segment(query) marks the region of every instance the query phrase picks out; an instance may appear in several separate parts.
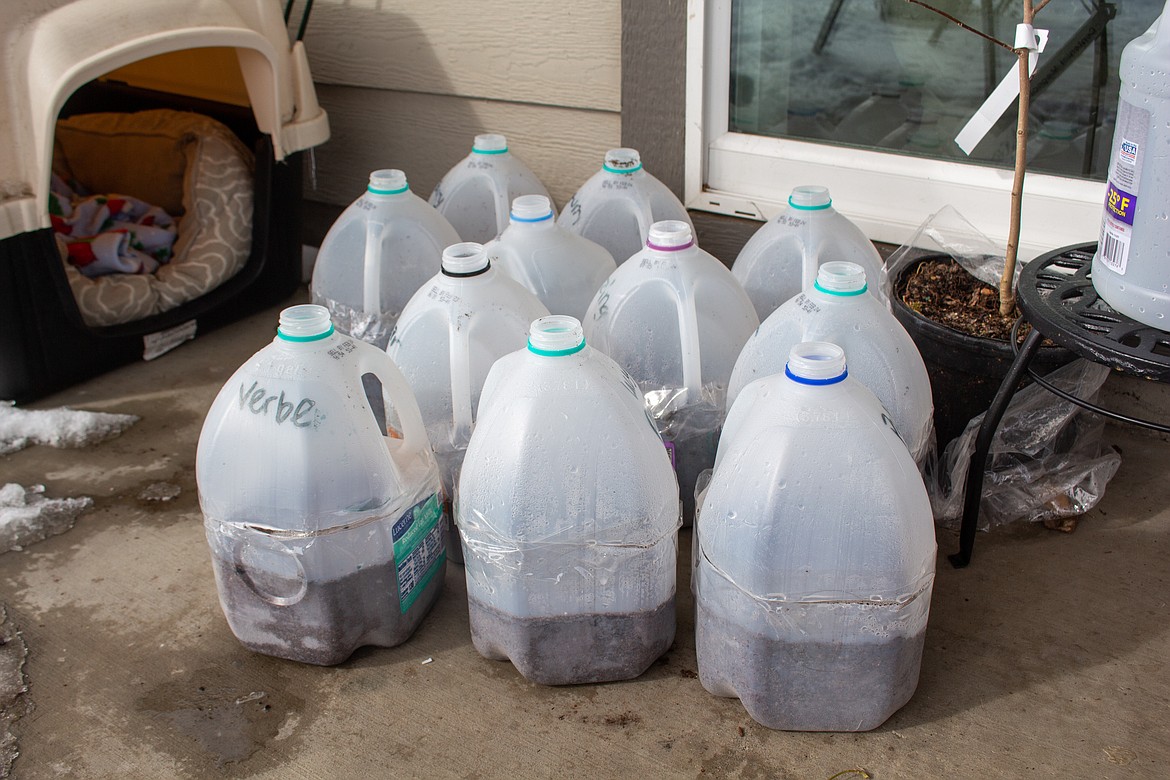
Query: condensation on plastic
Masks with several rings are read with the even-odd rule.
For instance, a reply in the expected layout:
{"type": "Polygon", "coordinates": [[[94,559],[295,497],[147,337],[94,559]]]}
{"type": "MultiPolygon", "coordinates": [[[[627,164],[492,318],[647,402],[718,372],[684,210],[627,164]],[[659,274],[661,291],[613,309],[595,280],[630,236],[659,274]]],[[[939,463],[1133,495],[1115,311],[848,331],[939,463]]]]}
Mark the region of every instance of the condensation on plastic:
{"type": "Polygon", "coordinates": [[[638,612],[658,608],[674,595],[679,521],[677,485],[661,442],[646,415],[634,382],[607,356],[586,346],[578,352],[551,358],[524,350],[497,360],[484,386],[478,418],[460,478],[457,524],[466,553],[465,568],[470,598],[516,618],[638,612]]]}
{"type": "MultiPolygon", "coordinates": [[[[1102,445],[1104,418],[1056,396],[1034,383],[1014,394],[993,438],[986,467],[978,526],[983,529],[1016,521],[1051,522],[1078,516],[1095,507],[1122,462],[1119,453],[1102,445]]],[[[962,435],[953,440],[944,452],[937,479],[927,481],[935,518],[946,526],[956,527],[963,511],[964,486],[980,425],[985,417],[981,414],[970,422],[962,435]]],[[[1110,372],[1109,368],[1080,358],[1050,373],[1045,379],[1078,398],[1093,401],[1110,372]]]]}
{"type": "Polygon", "coordinates": [[[443,249],[459,240],[458,234],[442,215],[406,187],[405,177],[397,170],[371,172],[369,188],[342,213],[330,228],[317,255],[310,286],[313,303],[327,307],[338,330],[384,349],[394,325],[410,296],[438,270],[443,249]],[[401,186],[388,191],[379,188],[401,182],[401,186]]]}
{"type": "Polygon", "coordinates": [[[871,292],[885,305],[887,297],[881,285],[882,259],[875,246],[854,223],[833,208],[827,188],[812,185],[794,188],[787,208],[759,228],[742,248],[732,266],[732,271],[751,299],[760,319],[764,320],[781,305],[813,284],[820,266],[827,261],[849,261],[864,267],[871,292]]]}
{"type": "MultiPolygon", "coordinates": [[[[745,385],[761,377],[783,372],[790,349],[803,341],[829,341],[845,349],[850,375],[864,384],[876,395],[890,415],[896,430],[905,443],[916,463],[922,466],[934,451],[933,403],[929,376],[917,347],[903,327],[884,305],[867,290],[860,294],[833,294],[811,285],[803,292],[784,303],[764,321],[743,347],[736,362],[727,390],[727,404],[729,408],[745,385]]],[[[821,266],[818,278],[829,290],[837,279],[854,291],[859,284],[843,281],[849,274],[860,275],[863,269],[855,263],[830,261],[821,266]]]]}
{"type": "MultiPolygon", "coordinates": [[[[846,375],[828,385],[808,385],[781,373],[748,384],[728,416],[711,480],[702,493],[692,541],[699,674],[704,687],[715,694],[739,697],[754,719],[774,729],[862,730],[876,727],[913,695],[934,575],[936,547],[927,494],[907,450],[883,420],[880,403],[863,385],[846,375]]],[[[828,350],[843,354],[834,344],[805,345],[828,350]]]]}
{"type": "Polygon", "coordinates": [[[199,497],[225,615],[235,635],[251,649],[314,663],[338,663],[363,643],[390,646],[405,641],[437,597],[442,582],[430,584],[410,609],[398,612],[396,592],[361,592],[345,606],[361,613],[361,618],[343,617],[315,592],[365,571],[395,570],[393,527],[406,511],[440,491],[439,476],[410,387],[383,351],[334,331],[328,336],[302,344],[278,337],[244,364],[225,385],[208,412],[201,435],[195,463],[199,497]],[[378,376],[385,389],[384,401],[403,423],[402,439],[381,435],[360,383],[364,372],[378,376]],[[249,605],[232,596],[232,589],[250,589],[266,606],[249,605]],[[333,635],[335,646],[319,638],[333,635]]]}

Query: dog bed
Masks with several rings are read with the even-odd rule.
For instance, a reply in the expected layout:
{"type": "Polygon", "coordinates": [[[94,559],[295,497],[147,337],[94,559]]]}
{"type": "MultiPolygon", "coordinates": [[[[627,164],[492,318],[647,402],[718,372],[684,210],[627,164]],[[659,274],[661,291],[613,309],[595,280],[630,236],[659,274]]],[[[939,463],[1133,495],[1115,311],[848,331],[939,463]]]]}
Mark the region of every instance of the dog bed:
{"type": "Polygon", "coordinates": [[[115,273],[89,278],[70,263],[65,240],[57,240],[68,280],[84,322],[90,326],[119,325],[168,311],[207,293],[235,275],[246,263],[251,253],[254,163],[252,154],[225,125],[209,117],[192,112],[158,109],[131,113],[101,113],[77,115],[58,121],[54,141],[54,173],[66,181],[81,183],[89,192],[128,195],[160,208],[177,220],[177,232],[170,259],[151,273],[115,273]]]}

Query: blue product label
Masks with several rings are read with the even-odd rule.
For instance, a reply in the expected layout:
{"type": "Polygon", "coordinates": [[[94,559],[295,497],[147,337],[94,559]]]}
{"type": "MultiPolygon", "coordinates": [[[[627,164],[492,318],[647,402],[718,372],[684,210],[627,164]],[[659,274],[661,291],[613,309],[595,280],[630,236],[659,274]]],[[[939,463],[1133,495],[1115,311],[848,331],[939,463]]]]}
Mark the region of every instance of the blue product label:
{"type": "Polygon", "coordinates": [[[393,526],[392,533],[401,612],[407,612],[436,573],[442,570],[445,559],[441,503],[437,493],[408,509],[393,526]]]}

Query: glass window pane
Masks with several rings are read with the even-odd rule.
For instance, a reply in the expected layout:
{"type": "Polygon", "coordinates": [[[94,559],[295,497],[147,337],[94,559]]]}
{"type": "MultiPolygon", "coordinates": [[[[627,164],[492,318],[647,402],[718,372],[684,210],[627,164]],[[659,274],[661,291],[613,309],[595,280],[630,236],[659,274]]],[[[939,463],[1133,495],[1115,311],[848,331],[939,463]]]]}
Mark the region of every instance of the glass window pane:
{"type": "MultiPolygon", "coordinates": [[[[732,0],[730,131],[806,140],[1008,168],[1014,163],[1015,111],[1014,104],[968,158],[953,139],[1015,62],[1015,55],[921,6],[898,0],[732,0]]],[[[1052,0],[1036,17],[1036,27],[1050,30],[1049,41],[1033,79],[1028,170],[1101,180],[1106,177],[1118,95],[1118,63],[1123,46],[1146,30],[1161,12],[1164,0],[1052,0]]],[[[976,29],[1011,44],[1022,10],[1022,0],[935,0],[931,4],[976,29]]]]}

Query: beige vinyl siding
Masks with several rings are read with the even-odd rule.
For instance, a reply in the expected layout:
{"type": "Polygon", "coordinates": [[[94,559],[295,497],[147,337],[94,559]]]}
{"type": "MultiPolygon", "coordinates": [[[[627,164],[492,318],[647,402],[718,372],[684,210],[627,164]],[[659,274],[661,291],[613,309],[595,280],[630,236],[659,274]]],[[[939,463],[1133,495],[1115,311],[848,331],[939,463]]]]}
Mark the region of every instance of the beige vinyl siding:
{"type": "Polygon", "coordinates": [[[514,0],[404,2],[392,5],[382,0],[317,0],[305,39],[319,100],[329,114],[333,137],[315,151],[316,176],[306,178],[306,199],[340,205],[348,203],[363,191],[370,171],[391,166],[405,171],[413,191],[426,198],[445,171],[469,153],[475,133],[498,132],[507,136],[511,150],[536,172],[561,208],[584,180],[600,168],[605,150],[621,144],[620,101],[620,0],[574,4],[518,2],[514,0]]]}

